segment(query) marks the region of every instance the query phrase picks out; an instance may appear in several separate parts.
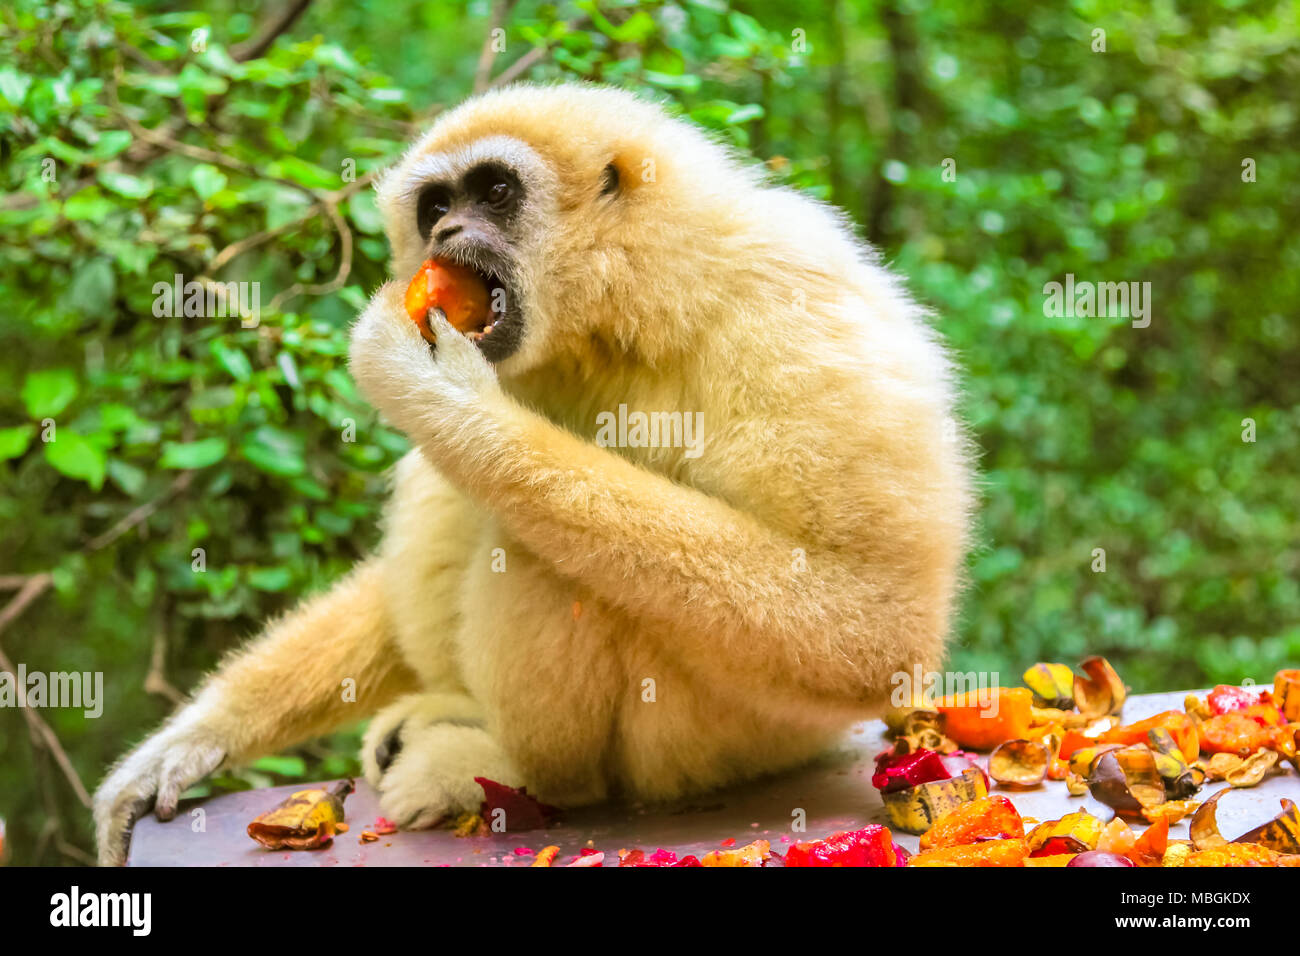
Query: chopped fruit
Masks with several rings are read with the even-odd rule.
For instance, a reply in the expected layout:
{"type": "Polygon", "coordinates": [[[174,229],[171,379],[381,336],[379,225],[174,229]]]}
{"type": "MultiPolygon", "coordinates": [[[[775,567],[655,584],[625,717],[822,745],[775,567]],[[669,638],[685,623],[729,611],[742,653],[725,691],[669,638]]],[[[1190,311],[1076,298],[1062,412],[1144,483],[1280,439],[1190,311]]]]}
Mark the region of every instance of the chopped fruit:
{"type": "Polygon", "coordinates": [[[896,850],[889,829],[879,825],[870,825],[857,831],[837,833],[823,840],[796,844],[790,848],[785,857],[785,867],[892,867],[897,864],[896,850]]]}
{"type": "Polygon", "coordinates": [[[948,779],[952,776],[937,752],[929,750],[920,750],[899,755],[893,750],[887,750],[876,756],[876,772],[872,778],[873,787],[883,792],[890,792],[908,788],[932,781],[948,779]]]}
{"type": "Polygon", "coordinates": [[[1011,801],[1001,795],[992,795],[968,802],[957,807],[938,819],[934,825],[921,836],[920,847],[922,851],[977,842],[981,840],[1017,838],[1024,836],[1023,820],[1011,801]]]}
{"type": "Polygon", "coordinates": [[[1148,734],[1154,729],[1162,729],[1168,732],[1187,761],[1195,761],[1199,755],[1201,745],[1195,720],[1183,712],[1170,710],[1160,713],[1141,721],[1115,728],[1104,733],[1098,738],[1098,742],[1128,745],[1148,742],[1148,734]]]}
{"type": "Polygon", "coordinates": [[[1101,820],[1084,810],[1080,810],[1066,815],[1059,819],[1043,823],[1032,829],[1027,838],[1027,843],[1032,855],[1038,855],[1050,845],[1058,848],[1054,852],[1066,852],[1061,843],[1053,843],[1053,841],[1068,840],[1078,845],[1078,849],[1070,852],[1079,852],[1096,848],[1103,830],[1101,820]]]}
{"type": "Polygon", "coordinates": [[[557,808],[542,803],[528,793],[526,788],[513,788],[484,777],[474,777],[483,790],[486,799],[480,804],[479,815],[491,824],[503,824],[507,831],[521,831],[543,827],[559,812],[557,808]]]}
{"type": "Polygon", "coordinates": [[[535,858],[529,867],[551,867],[559,851],[559,846],[552,845],[544,848],[537,853],[535,858]]]}
{"type": "Polygon", "coordinates": [[[1200,748],[1208,753],[1230,753],[1245,757],[1268,744],[1272,738],[1269,728],[1244,712],[1235,711],[1211,717],[1199,725],[1200,748]]]}
{"type": "Polygon", "coordinates": [[[1092,718],[1118,713],[1126,700],[1127,690],[1123,682],[1107,660],[1099,656],[1092,656],[1081,662],[1080,668],[1088,676],[1075,678],[1074,698],[1078,711],[1087,717],[1092,718]]]}
{"type": "Polygon", "coordinates": [[[990,750],[1007,740],[1028,738],[1032,719],[1033,692],[1026,688],[992,688],[985,692],[974,692],[945,699],[939,702],[938,709],[945,717],[945,734],[961,746],[979,750],[990,750]]]}
{"type": "Polygon", "coordinates": [[[765,840],[758,840],[743,847],[734,849],[715,851],[705,855],[700,861],[700,865],[706,867],[761,867],[770,856],[770,843],[765,840]]]}
{"type": "Polygon", "coordinates": [[[991,754],[988,762],[989,774],[1000,786],[1018,788],[1032,787],[1043,782],[1054,759],[1049,746],[1039,741],[1014,739],[999,744],[991,754]]]}
{"type": "Polygon", "coordinates": [[[1162,817],[1150,826],[1143,833],[1137,837],[1132,848],[1125,854],[1136,866],[1161,866],[1168,844],[1169,818],[1162,817]]]}
{"type": "Polygon", "coordinates": [[[1090,868],[1103,867],[1132,867],[1136,865],[1127,857],[1106,851],[1093,850],[1083,852],[1076,855],[1065,865],[1069,867],[1086,867],[1090,868]]]}
{"type": "Polygon", "coordinates": [[[1230,685],[1217,685],[1207,696],[1207,703],[1212,715],[1220,715],[1230,712],[1244,709],[1260,702],[1260,691],[1247,689],[1230,685]]]}
{"type": "Polygon", "coordinates": [[[1021,839],[987,840],[976,844],[943,847],[915,854],[908,862],[908,866],[953,867],[971,866],[978,867],[1016,867],[1025,865],[1027,855],[1025,841],[1021,839]]]}
{"type": "Polygon", "coordinates": [[[452,326],[461,332],[479,338],[490,330],[489,294],[487,284],[473,269],[453,263],[430,259],[423,262],[408,287],[405,296],[405,307],[409,318],[419,326],[422,335],[427,341],[434,342],[435,338],[428,321],[429,309],[440,308],[452,326]]]}
{"type": "MultiPolygon", "coordinates": [[[[1230,843],[1216,848],[1189,853],[1180,865],[1188,867],[1271,867],[1285,865],[1282,861],[1283,855],[1266,847],[1253,844],[1230,843]]],[[[1288,865],[1300,865],[1300,857],[1296,862],[1288,865]]]]}
{"type": "Polygon", "coordinates": [[[985,797],[988,793],[985,779],[981,771],[973,767],[965,770],[958,777],[932,781],[904,789],[882,792],[882,798],[891,823],[895,828],[911,833],[924,833],[942,816],[963,803],[985,797]]]}
{"type": "Polygon", "coordinates": [[[1282,712],[1287,722],[1300,722],[1300,670],[1293,669],[1278,671],[1275,676],[1273,694],[1275,704],[1282,712]]]}

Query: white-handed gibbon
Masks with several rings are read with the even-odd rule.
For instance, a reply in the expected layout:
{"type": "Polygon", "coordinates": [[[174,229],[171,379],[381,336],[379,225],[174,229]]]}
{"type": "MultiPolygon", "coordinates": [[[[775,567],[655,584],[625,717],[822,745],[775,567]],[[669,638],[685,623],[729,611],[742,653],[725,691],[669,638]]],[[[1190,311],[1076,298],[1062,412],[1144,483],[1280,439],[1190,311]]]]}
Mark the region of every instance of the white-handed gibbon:
{"type": "Polygon", "coordinates": [[[814,756],[854,721],[884,708],[893,674],[938,666],[957,594],[971,511],[971,456],[955,417],[951,366],[922,312],[834,209],[767,179],[700,131],[627,92],[588,85],[515,86],[472,99],[440,118],[377,187],[393,252],[391,281],[377,291],[352,331],[351,370],[364,394],[414,446],[396,468],[379,551],[327,593],[309,600],[228,659],[165,725],[115,765],[94,798],[100,860],[122,864],[133,820],[150,807],[168,819],[183,790],[220,766],[239,764],[369,716],[362,761],[386,813],[405,827],[426,827],[481,803],[476,775],[519,786],[562,808],[614,798],[662,800],[794,766],[814,756]],[[498,309],[480,334],[460,335],[435,311],[432,348],[403,309],[404,282],[430,256],[473,267],[493,291],[498,309]],[[693,415],[698,442],[656,441],[607,424],[612,414],[641,425],[653,413],[693,415]]]}

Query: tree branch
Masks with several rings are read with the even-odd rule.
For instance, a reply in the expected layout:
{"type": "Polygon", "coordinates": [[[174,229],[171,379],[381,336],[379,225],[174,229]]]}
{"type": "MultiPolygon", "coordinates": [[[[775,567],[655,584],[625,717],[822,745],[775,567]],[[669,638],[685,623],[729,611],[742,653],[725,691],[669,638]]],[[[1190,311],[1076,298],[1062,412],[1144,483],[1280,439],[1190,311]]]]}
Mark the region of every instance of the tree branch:
{"type": "Polygon", "coordinates": [[[295,0],[285,7],[278,16],[268,23],[261,33],[247,44],[231,51],[231,55],[236,61],[241,62],[261,57],[273,44],[275,40],[293,26],[310,5],[313,0],[295,0]]]}
{"type": "Polygon", "coordinates": [[[495,47],[495,32],[504,25],[517,0],[496,0],[493,4],[490,24],[482,47],[477,65],[473,90],[476,94],[488,88],[491,78],[491,74],[498,52],[495,47]]]}

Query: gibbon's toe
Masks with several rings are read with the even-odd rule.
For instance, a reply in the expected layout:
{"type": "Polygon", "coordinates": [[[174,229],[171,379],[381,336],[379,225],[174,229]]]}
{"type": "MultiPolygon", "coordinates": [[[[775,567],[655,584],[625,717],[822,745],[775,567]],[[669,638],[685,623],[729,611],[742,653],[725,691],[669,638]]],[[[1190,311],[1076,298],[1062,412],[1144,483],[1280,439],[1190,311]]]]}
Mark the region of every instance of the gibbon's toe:
{"type": "Polygon", "coordinates": [[[384,778],[409,748],[411,740],[423,730],[440,722],[467,726],[484,726],[481,710],[476,703],[463,694],[441,692],[409,693],[375,714],[362,740],[361,757],[365,779],[376,789],[380,789],[384,778]]]}
{"type": "Polygon", "coordinates": [[[404,724],[398,724],[383,738],[375,749],[374,756],[375,762],[381,774],[387,771],[397,757],[401,753],[402,747],[401,731],[404,724]]]}
{"type": "MultiPolygon", "coordinates": [[[[427,828],[460,814],[478,810],[484,798],[483,790],[474,778],[483,777],[511,786],[521,785],[518,775],[497,743],[484,728],[461,721],[449,720],[425,725],[406,723],[401,727],[399,752],[390,756],[391,762],[381,773],[376,787],[384,814],[405,829],[427,828]]],[[[380,758],[375,754],[376,767],[380,758]]]]}

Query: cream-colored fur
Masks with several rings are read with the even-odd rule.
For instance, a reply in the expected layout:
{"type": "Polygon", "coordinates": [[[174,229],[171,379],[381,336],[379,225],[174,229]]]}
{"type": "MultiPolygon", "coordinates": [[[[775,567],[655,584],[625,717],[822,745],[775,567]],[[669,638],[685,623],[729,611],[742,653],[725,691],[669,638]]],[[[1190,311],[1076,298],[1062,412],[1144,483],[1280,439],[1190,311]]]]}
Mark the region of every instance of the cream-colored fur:
{"type": "Polygon", "coordinates": [[[882,707],[893,673],[939,664],[956,594],[971,504],[967,446],[954,421],[950,366],[920,311],[831,208],[765,181],[695,129],[629,94],[595,86],[515,87],[472,100],[440,119],[380,185],[397,279],[379,290],[353,330],[352,369],[360,388],[415,448],[397,467],[381,552],[346,581],[271,630],[215,674],[187,708],[116,767],[95,798],[102,860],[120,863],[130,821],[154,796],[166,816],[180,789],[220,763],[245,760],[376,712],[363,753],[367,775],[396,819],[418,827],[478,803],[475,774],[524,785],[552,804],[577,805],[614,796],[666,799],[799,764],[855,720],[882,707]],[[521,349],[494,367],[445,323],[432,353],[403,311],[400,291],[428,250],[415,228],[414,195],[424,177],[495,156],[517,168],[526,190],[517,293],[527,320],[521,349]],[[628,410],[702,412],[703,444],[698,458],[677,447],[615,448],[596,445],[598,414],[628,410]],[[621,176],[617,194],[600,196],[601,171],[612,162],[621,176]],[[402,744],[385,772],[373,754],[388,739],[402,744]],[[340,683],[355,680],[356,702],[341,701],[340,683]]]}

